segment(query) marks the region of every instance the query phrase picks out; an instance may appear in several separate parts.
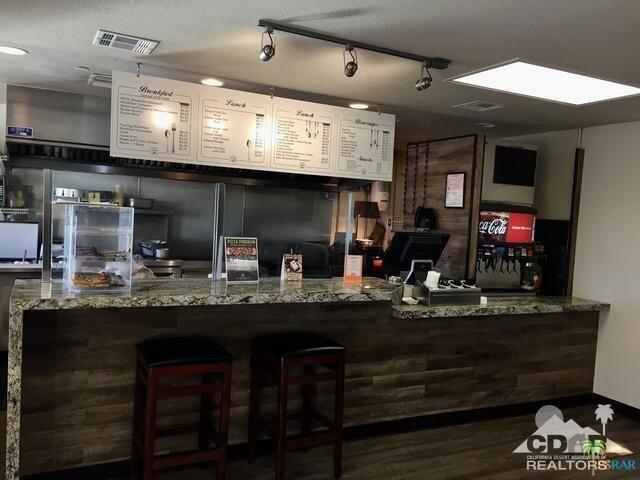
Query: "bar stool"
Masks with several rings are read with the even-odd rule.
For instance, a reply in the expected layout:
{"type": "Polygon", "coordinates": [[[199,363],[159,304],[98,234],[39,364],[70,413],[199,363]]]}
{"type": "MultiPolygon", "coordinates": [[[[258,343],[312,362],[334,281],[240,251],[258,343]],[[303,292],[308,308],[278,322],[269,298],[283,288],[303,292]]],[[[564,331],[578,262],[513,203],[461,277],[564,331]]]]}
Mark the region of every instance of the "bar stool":
{"type": "Polygon", "coordinates": [[[229,420],[232,355],[211,339],[199,337],[149,339],[136,345],[137,354],[131,459],[131,477],[138,480],[141,469],[143,473],[143,480],[152,480],[155,471],[164,468],[213,461],[217,461],[217,480],[223,480],[225,475],[229,420]],[[159,399],[182,396],[201,396],[199,423],[157,429],[156,424],[157,403],[159,399]],[[155,455],[155,442],[158,437],[187,434],[198,433],[198,446],[196,450],[159,455],[155,455]],[[160,380],[168,377],[189,376],[201,375],[201,383],[183,386],[160,386],[160,380]],[[220,393],[219,418],[217,431],[208,420],[214,393],[220,393]]]}
{"type": "Polygon", "coordinates": [[[313,333],[299,332],[287,332],[266,335],[254,338],[252,344],[250,379],[250,404],[248,434],[249,458],[250,464],[255,460],[257,435],[262,430],[276,442],[276,459],[275,476],[276,480],[284,480],[286,450],[304,449],[323,444],[333,444],[334,462],[334,476],[338,479],[341,475],[343,432],[344,375],[346,348],[334,341],[313,333]],[[277,412],[275,418],[260,419],[258,414],[263,372],[269,372],[276,378],[277,388],[277,412]],[[335,382],[334,405],[334,417],[332,421],[314,408],[315,392],[314,385],[320,382],[335,382]],[[287,407],[289,386],[302,386],[303,405],[300,412],[289,413],[287,407]],[[301,434],[287,437],[287,420],[301,418],[301,434]],[[302,375],[290,376],[290,369],[302,366],[302,375]],[[312,420],[325,428],[321,430],[312,431],[312,420]]]}

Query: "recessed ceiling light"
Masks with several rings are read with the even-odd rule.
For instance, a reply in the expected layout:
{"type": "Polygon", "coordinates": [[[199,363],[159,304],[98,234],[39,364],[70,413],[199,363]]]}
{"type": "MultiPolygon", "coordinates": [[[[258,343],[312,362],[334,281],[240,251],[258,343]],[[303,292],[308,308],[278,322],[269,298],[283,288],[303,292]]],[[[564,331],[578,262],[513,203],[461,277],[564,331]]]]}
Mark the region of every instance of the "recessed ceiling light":
{"type": "Polygon", "coordinates": [[[494,128],[496,125],[494,123],[486,122],[481,122],[476,124],[478,127],[487,128],[494,128]]]}
{"type": "Polygon", "coordinates": [[[224,85],[224,82],[214,78],[206,78],[208,79],[203,79],[199,82],[204,85],[213,86],[219,87],[224,85]]]}
{"type": "Polygon", "coordinates": [[[23,55],[27,55],[29,52],[26,50],[19,48],[7,46],[0,46],[0,53],[11,55],[19,56],[23,55]]]}
{"type": "Polygon", "coordinates": [[[369,105],[364,103],[352,103],[348,105],[350,108],[362,110],[370,108],[369,107],[369,105]]]}
{"type": "Polygon", "coordinates": [[[89,67],[83,66],[77,65],[79,66],[75,66],[74,69],[80,71],[89,71],[90,69],[89,67]]]}
{"type": "Polygon", "coordinates": [[[516,60],[512,62],[495,66],[479,71],[470,73],[450,80],[457,83],[567,104],[574,105],[582,105],[640,94],[640,88],[551,68],[516,60]]]}

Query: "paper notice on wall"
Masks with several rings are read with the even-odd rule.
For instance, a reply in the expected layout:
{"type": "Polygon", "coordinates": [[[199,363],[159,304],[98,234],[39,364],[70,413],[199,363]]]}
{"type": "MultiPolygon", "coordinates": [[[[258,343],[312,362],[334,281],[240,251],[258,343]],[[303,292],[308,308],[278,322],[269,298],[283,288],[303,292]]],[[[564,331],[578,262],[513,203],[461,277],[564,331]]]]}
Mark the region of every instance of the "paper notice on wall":
{"type": "Polygon", "coordinates": [[[332,152],[334,117],[331,113],[330,108],[322,105],[279,99],[274,103],[274,131],[272,159],[272,166],[278,170],[317,172],[327,174],[331,171],[332,165],[331,158],[332,152]]]}
{"type": "Polygon", "coordinates": [[[394,116],[382,114],[378,115],[369,113],[363,114],[342,113],[339,123],[338,156],[337,171],[340,176],[360,177],[372,178],[389,181],[392,177],[393,152],[395,123],[394,116]]]}
{"type": "Polygon", "coordinates": [[[268,162],[267,158],[270,126],[271,106],[267,97],[263,96],[223,89],[211,89],[212,93],[206,92],[201,100],[200,143],[199,158],[205,162],[228,166],[236,164],[257,167],[266,167],[268,162]]]}
{"type": "Polygon", "coordinates": [[[112,93],[111,156],[153,159],[174,159],[184,162],[195,162],[196,156],[194,145],[194,110],[198,97],[197,90],[184,83],[152,77],[134,75],[121,72],[114,72],[114,89],[112,93]]]}

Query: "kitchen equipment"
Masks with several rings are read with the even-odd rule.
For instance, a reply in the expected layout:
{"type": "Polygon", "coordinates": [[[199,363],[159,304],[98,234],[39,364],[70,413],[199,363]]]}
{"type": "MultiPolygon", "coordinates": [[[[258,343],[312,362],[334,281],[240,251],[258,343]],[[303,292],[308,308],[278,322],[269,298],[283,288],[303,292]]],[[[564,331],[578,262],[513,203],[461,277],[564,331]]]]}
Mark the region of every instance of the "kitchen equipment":
{"type": "Polygon", "coordinates": [[[152,209],[154,204],[154,200],[152,199],[136,197],[130,197],[128,200],[128,204],[130,207],[144,209],[152,209]]]}
{"type": "Polygon", "coordinates": [[[38,253],[38,223],[0,222],[0,259],[5,260],[16,260],[21,259],[28,260],[37,259],[38,253]]]}
{"type": "Polygon", "coordinates": [[[156,248],[155,251],[155,258],[158,259],[169,259],[170,257],[170,249],[168,248],[156,248]]]}
{"type": "Polygon", "coordinates": [[[160,240],[150,240],[146,241],[142,241],[138,242],[138,248],[140,252],[144,258],[161,258],[165,259],[169,257],[169,250],[166,241],[160,240]],[[167,255],[163,257],[156,257],[157,250],[166,250],[166,252],[161,252],[160,255],[167,255]]]}
{"type": "Polygon", "coordinates": [[[355,241],[357,246],[361,248],[362,249],[373,246],[374,240],[370,239],[356,239],[355,241]]]}
{"type": "Polygon", "coordinates": [[[83,195],[83,191],[78,189],[61,187],[57,187],[59,188],[54,188],[54,197],[64,197],[81,198],[83,195]]]}
{"type": "Polygon", "coordinates": [[[422,206],[416,207],[415,213],[414,224],[417,231],[428,231],[436,229],[436,220],[435,211],[430,208],[426,208],[422,206]]]}
{"type": "Polygon", "coordinates": [[[174,259],[173,260],[157,259],[145,259],[143,262],[145,266],[149,268],[153,272],[156,277],[180,278],[182,277],[183,261],[174,259]]]}

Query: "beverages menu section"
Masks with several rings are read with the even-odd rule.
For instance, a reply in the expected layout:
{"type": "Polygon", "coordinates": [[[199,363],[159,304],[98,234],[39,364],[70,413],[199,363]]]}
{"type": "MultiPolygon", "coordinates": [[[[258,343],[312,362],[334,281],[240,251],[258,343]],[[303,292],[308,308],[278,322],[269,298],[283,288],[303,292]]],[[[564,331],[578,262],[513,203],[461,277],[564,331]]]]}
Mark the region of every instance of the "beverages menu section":
{"type": "Polygon", "coordinates": [[[233,167],[271,171],[389,181],[392,176],[395,116],[306,102],[159,78],[113,71],[111,138],[111,156],[233,167]]]}
{"type": "Polygon", "coordinates": [[[394,115],[384,114],[363,115],[346,111],[340,117],[338,147],[337,158],[338,158],[337,171],[338,176],[347,177],[380,179],[385,178],[391,178],[392,174],[393,151],[395,120],[394,115]]]}

